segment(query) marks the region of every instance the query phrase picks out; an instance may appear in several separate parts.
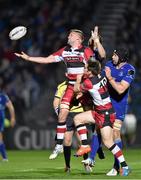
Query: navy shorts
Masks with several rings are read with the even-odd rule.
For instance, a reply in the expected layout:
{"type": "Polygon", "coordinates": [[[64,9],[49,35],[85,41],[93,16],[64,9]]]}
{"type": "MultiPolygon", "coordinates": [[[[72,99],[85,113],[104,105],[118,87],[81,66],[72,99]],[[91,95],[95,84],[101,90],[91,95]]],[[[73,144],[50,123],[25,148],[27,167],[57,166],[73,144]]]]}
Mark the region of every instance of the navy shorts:
{"type": "Polygon", "coordinates": [[[74,121],[73,120],[74,116],[82,112],[69,112],[68,116],[66,121],[67,131],[74,131],[75,129],[74,121]]]}

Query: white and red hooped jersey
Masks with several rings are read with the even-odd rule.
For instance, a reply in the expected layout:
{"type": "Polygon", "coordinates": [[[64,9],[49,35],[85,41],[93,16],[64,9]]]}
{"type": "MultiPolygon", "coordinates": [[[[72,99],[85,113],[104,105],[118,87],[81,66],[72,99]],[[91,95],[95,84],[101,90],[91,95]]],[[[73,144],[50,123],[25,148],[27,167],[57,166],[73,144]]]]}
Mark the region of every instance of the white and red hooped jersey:
{"type": "Polygon", "coordinates": [[[70,81],[71,84],[74,84],[77,76],[79,74],[83,74],[84,72],[84,67],[90,57],[94,55],[93,51],[88,47],[86,47],[82,46],[76,49],[75,49],[68,45],[68,46],[65,47],[61,49],[54,53],[53,54],[55,57],[56,62],[64,61],[67,67],[67,76],[70,81]]]}
{"type": "Polygon", "coordinates": [[[92,97],[94,105],[94,109],[97,111],[99,111],[108,110],[112,108],[112,104],[111,101],[107,87],[107,81],[106,77],[101,76],[103,75],[99,75],[91,78],[84,79],[84,80],[80,87],[82,91],[89,91],[89,92],[92,97]]]}

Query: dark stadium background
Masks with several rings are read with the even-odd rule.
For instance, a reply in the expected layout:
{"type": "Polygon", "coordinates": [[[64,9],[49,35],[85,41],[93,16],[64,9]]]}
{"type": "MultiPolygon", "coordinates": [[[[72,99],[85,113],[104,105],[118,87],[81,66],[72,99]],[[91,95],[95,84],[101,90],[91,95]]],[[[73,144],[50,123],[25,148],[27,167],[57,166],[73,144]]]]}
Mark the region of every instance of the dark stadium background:
{"type": "Polygon", "coordinates": [[[77,28],[83,30],[86,38],[85,45],[90,35],[90,31],[98,24],[103,43],[107,53],[107,59],[109,59],[114,48],[122,46],[127,47],[130,51],[130,57],[129,62],[136,67],[136,77],[130,93],[129,113],[133,113],[137,119],[136,139],[132,142],[125,141],[125,145],[132,147],[141,147],[141,135],[140,131],[141,127],[141,48],[141,0],[94,0],[54,0],[50,1],[44,0],[0,0],[0,86],[7,92],[15,106],[17,123],[15,129],[7,128],[5,130],[5,141],[8,148],[13,149],[42,149],[51,148],[53,145],[53,140],[55,132],[56,118],[52,106],[52,102],[57,85],[64,80],[65,67],[62,63],[57,64],[43,65],[34,63],[26,62],[18,58],[14,54],[14,52],[24,51],[33,56],[47,56],[61,47],[65,45],[68,31],[72,28],[77,28]],[[26,36],[17,41],[11,41],[8,36],[10,30],[19,25],[23,25],[27,27],[28,32],[26,36]]]}

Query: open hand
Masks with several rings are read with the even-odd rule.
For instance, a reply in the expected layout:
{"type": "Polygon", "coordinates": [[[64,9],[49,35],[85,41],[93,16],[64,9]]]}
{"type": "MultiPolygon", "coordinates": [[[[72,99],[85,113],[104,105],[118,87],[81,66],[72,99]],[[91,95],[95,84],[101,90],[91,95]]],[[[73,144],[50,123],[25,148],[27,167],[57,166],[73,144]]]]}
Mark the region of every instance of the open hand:
{"type": "Polygon", "coordinates": [[[22,58],[22,59],[29,60],[29,56],[25,53],[23,52],[20,53],[22,54],[18,53],[14,53],[15,55],[22,58]]]}
{"type": "Polygon", "coordinates": [[[99,37],[98,30],[98,26],[96,26],[95,25],[94,30],[91,31],[91,37],[94,41],[95,42],[99,42],[99,37]]]}

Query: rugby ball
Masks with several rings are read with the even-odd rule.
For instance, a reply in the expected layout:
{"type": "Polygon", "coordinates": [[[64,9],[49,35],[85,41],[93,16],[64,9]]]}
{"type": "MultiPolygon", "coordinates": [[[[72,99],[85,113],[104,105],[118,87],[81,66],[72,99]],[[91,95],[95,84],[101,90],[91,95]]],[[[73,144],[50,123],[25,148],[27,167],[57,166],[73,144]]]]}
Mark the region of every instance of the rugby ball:
{"type": "Polygon", "coordinates": [[[10,39],[13,40],[17,40],[23,37],[23,35],[24,37],[27,32],[27,28],[24,26],[18,26],[16,27],[10,31],[9,36],[10,39]]]}

